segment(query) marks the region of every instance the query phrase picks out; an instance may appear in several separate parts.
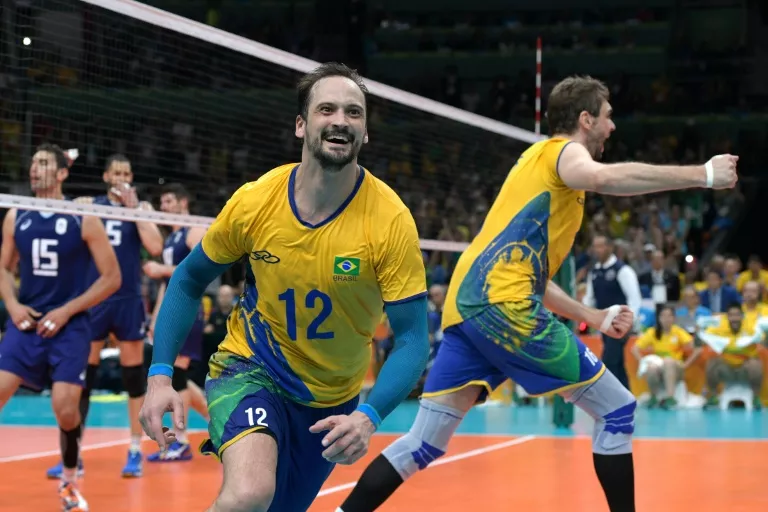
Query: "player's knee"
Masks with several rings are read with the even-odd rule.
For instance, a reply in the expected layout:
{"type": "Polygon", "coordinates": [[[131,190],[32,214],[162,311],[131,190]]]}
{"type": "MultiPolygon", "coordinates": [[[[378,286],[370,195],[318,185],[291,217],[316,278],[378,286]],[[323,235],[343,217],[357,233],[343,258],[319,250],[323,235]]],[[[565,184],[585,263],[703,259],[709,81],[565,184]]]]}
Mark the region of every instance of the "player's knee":
{"type": "Polygon", "coordinates": [[[54,400],[52,403],[53,409],[59,426],[62,430],[69,431],[77,427],[80,423],[79,401],[54,400]]]}
{"type": "Polygon", "coordinates": [[[595,422],[593,438],[593,452],[598,454],[611,455],[627,454],[632,452],[632,437],[634,433],[637,402],[633,394],[624,388],[623,396],[616,397],[616,404],[623,404],[599,418],[595,422]]]}
{"type": "Polygon", "coordinates": [[[255,479],[251,477],[241,479],[236,482],[229,482],[225,484],[216,502],[214,509],[218,512],[267,512],[273,500],[275,492],[275,483],[269,479],[255,479]]]}
{"type": "Polygon", "coordinates": [[[136,366],[122,366],[122,380],[124,389],[128,394],[130,398],[139,398],[143,396],[145,392],[145,386],[146,384],[143,365],[136,366]]]}
{"type": "Polygon", "coordinates": [[[177,366],[174,366],[174,372],[172,378],[172,386],[175,391],[180,392],[186,390],[188,385],[188,370],[181,368],[177,366]]]}
{"type": "Polygon", "coordinates": [[[386,448],[382,453],[401,477],[405,480],[420,470],[424,469],[438,458],[444,455],[451,438],[464,416],[464,412],[431,401],[427,399],[423,399],[413,425],[408,433],[386,448]]]}

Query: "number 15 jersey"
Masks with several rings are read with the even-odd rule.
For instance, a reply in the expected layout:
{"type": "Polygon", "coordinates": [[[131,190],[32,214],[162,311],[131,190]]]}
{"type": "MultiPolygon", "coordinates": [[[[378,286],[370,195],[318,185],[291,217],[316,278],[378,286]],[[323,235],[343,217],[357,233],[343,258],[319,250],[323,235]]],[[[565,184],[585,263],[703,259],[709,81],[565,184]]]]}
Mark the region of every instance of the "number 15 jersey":
{"type": "Polygon", "coordinates": [[[426,276],[415,223],[409,211],[393,190],[362,168],[352,194],[336,212],[323,222],[312,225],[300,219],[293,195],[298,164],[289,164],[274,169],[255,182],[244,185],[230,199],[202,240],[202,249],[213,262],[227,264],[247,256],[245,289],[228,321],[228,334],[218,349],[250,359],[264,368],[272,379],[292,400],[312,406],[329,407],[351,400],[360,392],[371,358],[371,341],[385,303],[403,302],[426,294],[426,276]]]}

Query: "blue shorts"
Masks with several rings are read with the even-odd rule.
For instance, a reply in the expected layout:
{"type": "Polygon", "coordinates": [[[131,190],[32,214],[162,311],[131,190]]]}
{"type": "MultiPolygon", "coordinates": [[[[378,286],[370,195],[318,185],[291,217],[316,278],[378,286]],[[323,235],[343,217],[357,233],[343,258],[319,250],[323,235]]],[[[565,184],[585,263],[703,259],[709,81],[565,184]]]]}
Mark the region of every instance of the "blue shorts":
{"type": "Polygon", "coordinates": [[[4,370],[22,378],[25,385],[37,389],[44,389],[49,382],[63,382],[81,385],[85,385],[85,372],[90,351],[91,331],[88,314],[81,314],[71,318],[67,324],[52,338],[43,338],[34,331],[19,331],[9,318],[6,327],[6,331],[0,343],[0,370],[4,370]]]}
{"type": "Polygon", "coordinates": [[[104,302],[92,308],[90,312],[92,330],[95,342],[105,340],[111,332],[119,341],[142,341],[145,336],[146,313],[142,297],[134,297],[104,302]]]}
{"type": "Polygon", "coordinates": [[[202,319],[198,318],[193,324],[189,334],[182,347],[179,355],[184,356],[188,356],[191,360],[198,361],[201,359],[203,350],[203,333],[205,324],[202,319]]]}
{"type": "Polygon", "coordinates": [[[210,360],[210,375],[206,382],[206,393],[210,415],[209,430],[210,438],[201,445],[201,452],[220,457],[228,447],[246,435],[257,432],[272,436],[276,440],[278,453],[275,494],[269,512],[302,512],[307,510],[335,466],[320,455],[326,449],[320,444],[327,432],[315,434],[309,432],[309,428],[318,421],[333,415],[348,415],[357,408],[358,397],[338,406],[326,408],[315,408],[299,404],[284,396],[262,368],[247,359],[218,351],[210,360]]]}
{"type": "Polygon", "coordinates": [[[445,329],[442,343],[426,380],[422,397],[443,395],[477,383],[485,387],[479,399],[484,400],[490,392],[508,378],[520,385],[531,395],[545,395],[564,391],[593,382],[605,371],[604,365],[573,333],[538,301],[522,301],[518,303],[497,304],[486,307],[478,314],[458,324],[445,329]]]}

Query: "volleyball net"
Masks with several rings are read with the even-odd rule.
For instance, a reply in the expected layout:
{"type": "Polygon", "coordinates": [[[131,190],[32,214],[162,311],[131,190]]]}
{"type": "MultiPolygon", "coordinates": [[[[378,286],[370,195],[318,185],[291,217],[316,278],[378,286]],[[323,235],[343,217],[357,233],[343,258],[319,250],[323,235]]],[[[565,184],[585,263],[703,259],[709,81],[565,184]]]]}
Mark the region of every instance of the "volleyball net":
{"type": "MultiPolygon", "coordinates": [[[[295,85],[300,76],[320,64],[312,61],[131,0],[49,0],[14,4],[4,11],[0,55],[3,97],[0,101],[0,208],[15,207],[89,215],[132,221],[150,220],[162,225],[208,225],[235,189],[281,164],[300,161],[301,142],[294,135],[297,106],[295,85]],[[192,194],[191,217],[33,197],[29,177],[30,161],[37,145],[46,142],[78,151],[63,186],[67,198],[106,193],[102,176],[106,159],[112,154],[124,154],[130,161],[139,198],[157,204],[163,184],[182,183],[192,194]]],[[[540,138],[537,134],[366,79],[371,95],[368,114],[369,143],[361,150],[360,163],[393,187],[401,196],[416,217],[425,250],[461,251],[480,224],[508,171],[525,147],[540,138]]],[[[532,54],[531,69],[537,65],[532,54]]]]}

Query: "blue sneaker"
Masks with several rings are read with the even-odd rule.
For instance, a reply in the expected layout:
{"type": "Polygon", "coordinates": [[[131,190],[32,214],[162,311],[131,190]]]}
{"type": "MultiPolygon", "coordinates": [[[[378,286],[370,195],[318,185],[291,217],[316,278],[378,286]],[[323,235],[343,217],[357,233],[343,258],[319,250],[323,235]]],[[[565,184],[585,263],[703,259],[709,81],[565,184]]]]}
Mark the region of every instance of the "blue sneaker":
{"type": "Polygon", "coordinates": [[[142,476],[143,463],[142,465],[143,458],[142,453],[138,451],[130,451],[129,449],[127,461],[122,471],[122,477],[127,478],[137,478],[142,476]]]}
{"type": "MultiPolygon", "coordinates": [[[[63,467],[63,463],[59,462],[58,464],[48,470],[46,474],[48,479],[60,479],[62,475],[63,467]]],[[[84,475],[84,467],[82,459],[78,460],[77,477],[81,479],[84,475]]]]}
{"type": "Polygon", "coordinates": [[[169,446],[165,451],[161,451],[150,455],[147,458],[147,462],[166,462],[187,461],[191,460],[193,456],[190,444],[188,443],[181,443],[177,441],[169,446]]]}

